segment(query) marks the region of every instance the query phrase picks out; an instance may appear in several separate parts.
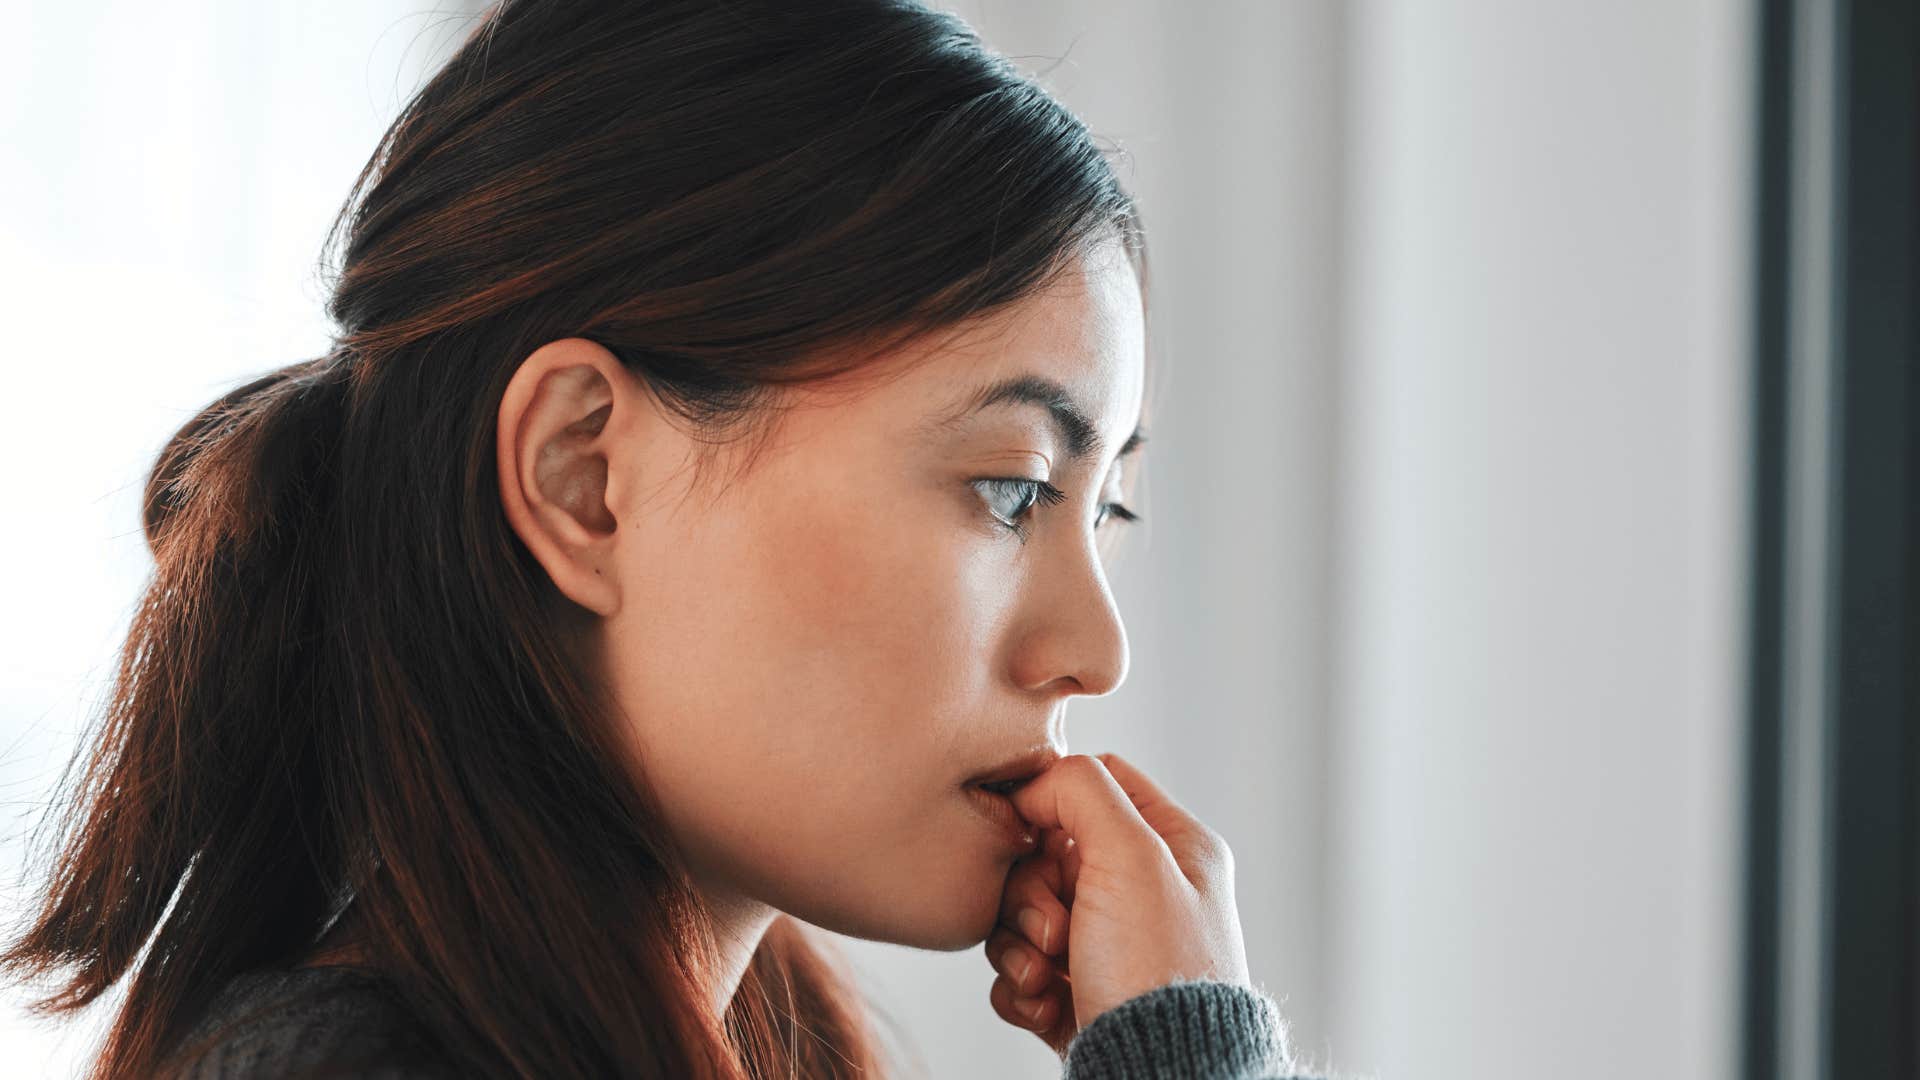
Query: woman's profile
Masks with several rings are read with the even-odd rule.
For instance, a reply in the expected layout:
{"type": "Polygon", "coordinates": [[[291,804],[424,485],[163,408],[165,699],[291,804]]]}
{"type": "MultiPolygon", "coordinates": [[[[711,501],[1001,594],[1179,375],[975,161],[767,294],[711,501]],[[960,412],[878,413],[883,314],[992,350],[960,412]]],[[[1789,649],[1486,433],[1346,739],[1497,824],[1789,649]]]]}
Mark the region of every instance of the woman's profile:
{"type": "Polygon", "coordinates": [[[868,1005],[820,929],[938,951],[983,947],[982,995],[999,1017],[1047,1042],[1071,1077],[1293,1075],[1277,1006],[1249,979],[1226,842],[1126,760],[1066,752],[1064,709],[1125,680],[1129,643],[1105,573],[1147,437],[1146,248],[1139,211],[1083,123],[952,16],[903,0],[503,0],[401,110],[354,185],[329,237],[333,349],[239,385],[178,428],[147,476],[143,527],[153,560],[89,754],[77,761],[44,894],[0,953],[12,975],[58,980],[42,1011],[77,1010],[128,980],[91,1076],[841,1077],[890,1075],[868,1005]]]}

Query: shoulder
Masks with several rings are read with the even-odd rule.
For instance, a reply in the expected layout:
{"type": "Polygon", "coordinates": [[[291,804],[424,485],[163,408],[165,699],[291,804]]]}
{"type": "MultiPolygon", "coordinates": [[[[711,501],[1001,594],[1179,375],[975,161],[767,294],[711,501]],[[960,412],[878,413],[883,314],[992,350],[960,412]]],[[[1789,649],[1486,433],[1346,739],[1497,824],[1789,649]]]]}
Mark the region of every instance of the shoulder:
{"type": "Polygon", "coordinates": [[[370,972],[341,966],[285,970],[266,969],[241,973],[220,989],[204,1014],[180,1044],[177,1080],[234,1080],[245,1077],[299,1077],[378,1080],[409,1080],[452,1076],[452,1071],[386,981],[370,972]]]}

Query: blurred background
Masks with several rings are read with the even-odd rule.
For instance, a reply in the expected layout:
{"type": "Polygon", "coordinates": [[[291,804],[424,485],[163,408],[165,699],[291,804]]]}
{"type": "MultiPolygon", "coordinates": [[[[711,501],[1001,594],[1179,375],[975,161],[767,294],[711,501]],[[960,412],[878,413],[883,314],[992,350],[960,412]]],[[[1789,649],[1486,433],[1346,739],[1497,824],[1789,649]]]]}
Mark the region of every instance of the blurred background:
{"type": "MultiPolygon", "coordinates": [[[[1133,756],[1232,842],[1252,975],[1281,1002],[1301,1058],[1347,1077],[1771,1077],[1742,1062],[1746,865],[1756,417],[1755,261],[1762,237],[1763,13],[1787,7],[1734,0],[970,0],[947,3],[1075,109],[1118,154],[1155,249],[1153,444],[1141,485],[1146,524],[1114,571],[1134,655],[1129,685],[1070,712],[1072,750],[1133,756]]],[[[0,442],[10,481],[0,559],[12,567],[0,635],[0,843],[8,911],[26,902],[19,876],[29,829],[100,697],[148,562],[137,525],[140,483],[164,437],[240,378],[327,350],[315,262],[329,221],[398,105],[474,23],[481,4],[370,0],[311,3],[197,2],[16,5],[0,43],[0,245],[12,356],[0,442]]],[[[932,1077],[1057,1076],[1051,1052],[993,1015],[981,950],[947,955],[841,938],[879,1006],[898,1021],[904,1054],[932,1077]]],[[[0,1058],[8,1075],[74,1075],[98,1029],[35,1024],[12,995],[0,1004],[0,1058]]]]}

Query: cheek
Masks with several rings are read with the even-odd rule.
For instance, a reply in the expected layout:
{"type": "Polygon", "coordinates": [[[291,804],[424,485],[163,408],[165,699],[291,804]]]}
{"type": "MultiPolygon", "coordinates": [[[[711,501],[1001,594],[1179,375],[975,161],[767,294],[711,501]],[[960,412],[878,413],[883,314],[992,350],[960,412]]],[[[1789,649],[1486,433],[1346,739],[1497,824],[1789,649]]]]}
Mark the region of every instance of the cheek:
{"type": "Polygon", "coordinates": [[[852,491],[823,492],[812,498],[798,498],[762,521],[769,531],[755,545],[753,578],[768,600],[763,613],[777,639],[768,645],[788,652],[792,675],[822,679],[825,694],[837,683],[879,704],[898,706],[918,703],[918,713],[951,686],[971,684],[994,616],[992,596],[979,592],[966,564],[980,542],[950,521],[954,514],[936,498],[911,487],[890,496],[873,494],[874,490],[897,491],[888,478],[852,491]]]}
{"type": "Polygon", "coordinates": [[[989,900],[993,868],[985,858],[952,859],[955,836],[969,851],[991,842],[966,820],[952,789],[960,772],[993,742],[991,711],[1004,704],[994,658],[1011,596],[1006,551],[949,520],[904,510],[884,498],[816,494],[811,498],[762,496],[749,517],[710,518],[681,551],[657,551],[656,610],[633,615],[625,683],[642,735],[641,752],[677,834],[710,875],[815,921],[859,925],[877,903],[897,912],[930,911],[964,896],[962,924],[989,900]]]}

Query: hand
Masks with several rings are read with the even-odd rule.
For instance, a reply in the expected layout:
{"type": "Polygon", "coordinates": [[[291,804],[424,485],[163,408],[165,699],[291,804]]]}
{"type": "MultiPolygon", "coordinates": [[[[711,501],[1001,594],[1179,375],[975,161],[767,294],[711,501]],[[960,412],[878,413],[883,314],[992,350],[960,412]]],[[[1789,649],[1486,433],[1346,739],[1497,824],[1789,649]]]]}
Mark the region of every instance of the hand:
{"type": "Polygon", "coordinates": [[[990,1004],[1004,1020],[1035,1033],[1061,1056],[1081,1028],[1113,1006],[1179,978],[1210,978],[1251,986],[1240,923],[1233,896],[1233,858],[1224,839],[1181,806],[1131,764],[1110,754],[1066,756],[1011,794],[1016,809],[1040,834],[1040,848],[1016,862],[1005,885],[1000,923],[984,945],[988,959],[1001,974],[990,989],[990,1004]],[[1036,1020],[1020,1012],[1020,1002],[1038,1005],[1036,1020]]]}

